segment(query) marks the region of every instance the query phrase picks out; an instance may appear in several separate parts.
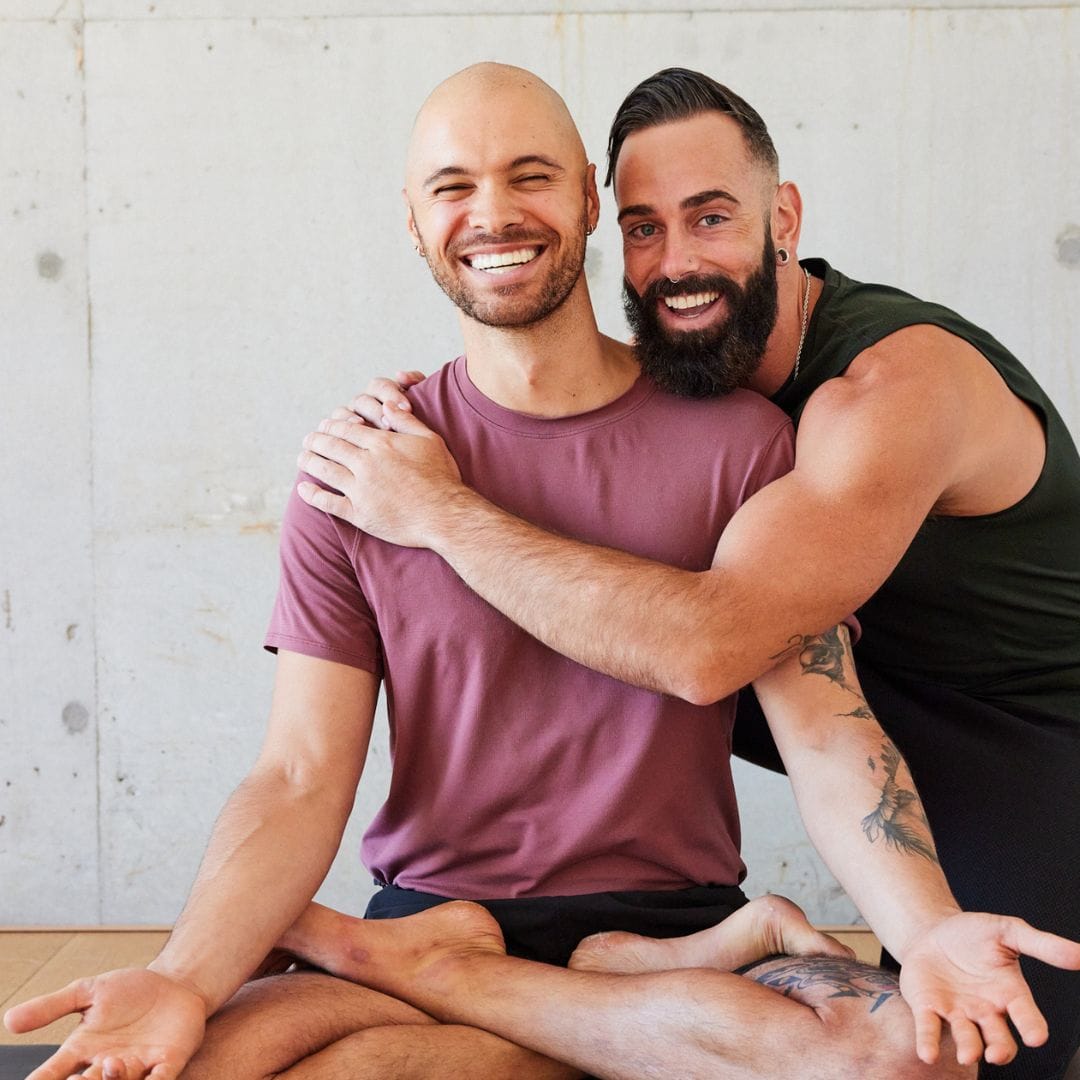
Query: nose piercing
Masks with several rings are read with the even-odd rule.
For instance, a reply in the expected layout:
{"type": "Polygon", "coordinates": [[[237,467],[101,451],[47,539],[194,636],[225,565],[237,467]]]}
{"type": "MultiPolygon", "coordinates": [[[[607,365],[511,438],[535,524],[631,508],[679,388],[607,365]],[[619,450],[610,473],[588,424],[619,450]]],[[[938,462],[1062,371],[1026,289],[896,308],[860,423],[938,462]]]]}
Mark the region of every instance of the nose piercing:
{"type": "Polygon", "coordinates": [[[670,277],[668,279],[671,284],[677,284],[682,278],[676,277],[674,278],[670,277]]]}

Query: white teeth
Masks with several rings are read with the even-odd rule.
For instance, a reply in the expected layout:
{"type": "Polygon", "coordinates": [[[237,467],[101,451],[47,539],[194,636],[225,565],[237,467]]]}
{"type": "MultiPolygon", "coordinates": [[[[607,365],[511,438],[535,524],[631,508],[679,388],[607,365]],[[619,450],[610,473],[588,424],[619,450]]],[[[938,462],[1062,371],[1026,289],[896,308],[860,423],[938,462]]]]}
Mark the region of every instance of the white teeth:
{"type": "Polygon", "coordinates": [[[720,294],[716,292],[708,292],[688,295],[664,296],[664,302],[670,309],[683,310],[708,304],[718,299],[720,294]]]}
{"type": "Polygon", "coordinates": [[[473,268],[497,273],[504,272],[512,267],[525,264],[533,260],[539,253],[539,249],[531,247],[502,253],[478,254],[468,257],[468,261],[473,268]]]}

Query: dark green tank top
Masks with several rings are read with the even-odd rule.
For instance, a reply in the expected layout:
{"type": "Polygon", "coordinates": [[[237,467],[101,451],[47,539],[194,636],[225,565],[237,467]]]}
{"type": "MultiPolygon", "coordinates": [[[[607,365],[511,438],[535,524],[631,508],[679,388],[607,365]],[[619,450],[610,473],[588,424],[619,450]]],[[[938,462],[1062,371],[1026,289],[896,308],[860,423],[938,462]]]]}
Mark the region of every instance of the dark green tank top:
{"type": "Polygon", "coordinates": [[[1016,505],[998,513],[975,517],[930,516],[893,573],[858,614],[864,630],[856,656],[886,672],[952,687],[988,701],[1033,706],[1080,723],[1080,459],[1070,433],[1052,403],[1025,367],[991,336],[944,307],[919,300],[899,290],[850,280],[821,260],[809,259],[802,264],[825,283],[808,329],[799,379],[785,384],[772,399],[797,422],[808,397],[825,381],[842,374],[857,355],[897,329],[917,324],[936,325],[972,344],[995,367],[1011,390],[1041,416],[1047,439],[1046,460],[1037,484],[1016,505]]]}

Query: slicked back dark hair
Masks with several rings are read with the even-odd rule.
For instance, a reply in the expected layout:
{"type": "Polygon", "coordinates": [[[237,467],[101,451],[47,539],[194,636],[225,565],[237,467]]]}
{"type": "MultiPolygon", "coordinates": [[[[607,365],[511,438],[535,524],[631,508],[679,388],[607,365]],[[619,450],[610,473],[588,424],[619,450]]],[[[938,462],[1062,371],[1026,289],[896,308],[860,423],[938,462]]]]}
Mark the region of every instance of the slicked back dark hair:
{"type": "Polygon", "coordinates": [[[618,109],[612,124],[607,148],[608,162],[605,186],[611,186],[622,145],[629,135],[640,130],[714,111],[730,116],[739,126],[753,158],[774,173],[778,171],[778,156],[764,121],[754,108],[731,90],[701,73],[678,67],[664,69],[644,80],[629,93],[618,109]]]}

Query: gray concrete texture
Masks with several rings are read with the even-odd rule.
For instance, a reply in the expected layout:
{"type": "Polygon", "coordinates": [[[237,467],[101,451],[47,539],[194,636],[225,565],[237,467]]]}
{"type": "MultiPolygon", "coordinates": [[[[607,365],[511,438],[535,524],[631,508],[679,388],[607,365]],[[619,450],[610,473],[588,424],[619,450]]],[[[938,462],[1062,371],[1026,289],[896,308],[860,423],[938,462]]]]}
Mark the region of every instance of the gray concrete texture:
{"type": "MultiPolygon", "coordinates": [[[[399,195],[404,145],[414,109],[439,78],[488,57],[531,67],[563,92],[597,161],[616,105],[635,81],[670,63],[706,69],[748,97],[772,125],[785,175],[801,183],[807,211],[801,254],[823,254],[852,276],[893,282],[961,309],[1025,357],[1078,431],[1080,408],[1074,361],[1080,336],[1080,16],[1071,6],[970,4],[900,10],[887,4],[752,0],[713,12],[672,0],[627,13],[612,0],[572,3],[423,0],[1,0],[0,34],[0,493],[0,923],[151,923],[172,920],[186,892],[218,808],[258,751],[274,661],[259,649],[276,585],[276,532],[301,435],[376,373],[411,365],[430,370],[456,353],[456,319],[408,244],[399,195]]],[[[782,891],[824,922],[852,922],[855,910],[809,848],[784,780],[740,768],[749,892],[782,891]]],[[[349,832],[320,898],[357,911],[371,888],[357,857],[359,833],[385,792],[389,763],[382,720],[349,832]]],[[[587,264],[602,327],[620,336],[620,243],[608,194],[587,264]]]]}

